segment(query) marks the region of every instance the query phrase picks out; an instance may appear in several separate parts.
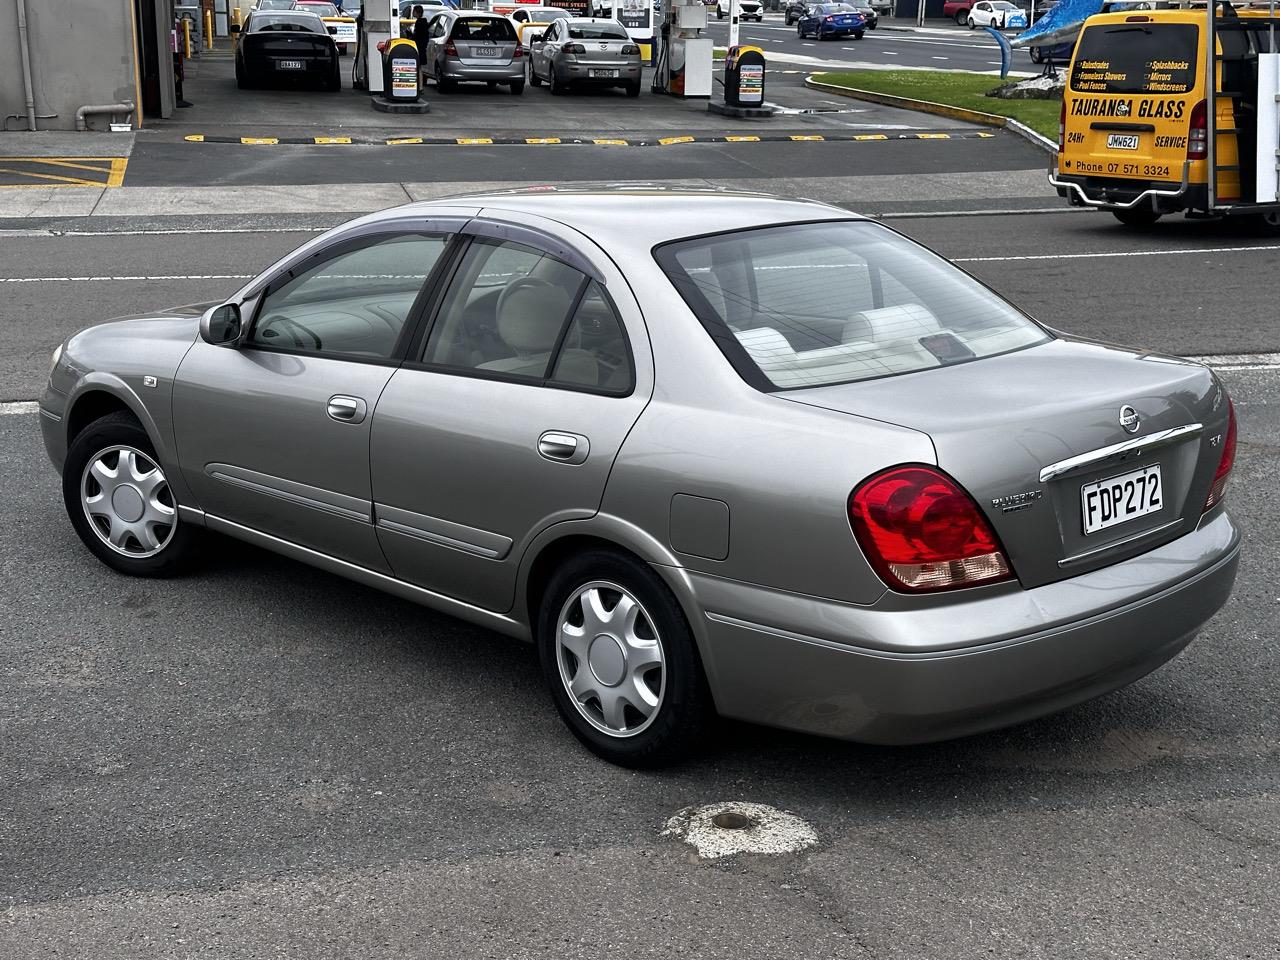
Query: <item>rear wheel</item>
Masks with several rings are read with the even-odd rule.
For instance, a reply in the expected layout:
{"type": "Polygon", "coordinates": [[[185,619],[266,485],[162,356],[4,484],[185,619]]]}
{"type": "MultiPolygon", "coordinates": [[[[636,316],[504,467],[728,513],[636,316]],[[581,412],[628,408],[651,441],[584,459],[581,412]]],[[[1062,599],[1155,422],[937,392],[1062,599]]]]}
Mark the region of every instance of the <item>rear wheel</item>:
{"type": "Polygon", "coordinates": [[[237,60],[235,68],[235,75],[238,89],[251,89],[253,85],[246,69],[237,60]]]}
{"type": "Polygon", "coordinates": [[[1251,231],[1261,236],[1272,237],[1280,236],[1280,211],[1271,211],[1243,218],[1251,231]]]}
{"type": "Polygon", "coordinates": [[[324,89],[329,92],[337,92],[341,90],[341,73],[339,64],[335,59],[330,74],[324,85],[324,89]]]}
{"type": "Polygon", "coordinates": [[[438,91],[443,94],[453,93],[456,88],[456,81],[439,75],[436,82],[438,91]]]}
{"type": "Polygon", "coordinates": [[[549,93],[556,96],[563,95],[566,91],[566,86],[559,78],[553,65],[548,78],[549,93]]]}
{"type": "Polygon", "coordinates": [[[525,81],[522,80],[518,81],[513,81],[510,85],[510,92],[514,95],[522,95],[525,88],[525,81]]]}
{"type": "Polygon", "coordinates": [[[864,31],[858,31],[853,34],[853,38],[856,40],[862,40],[864,36],[864,31]]]}
{"type": "Polygon", "coordinates": [[[64,502],[73,526],[87,548],[106,565],[126,575],[162,578],[179,572],[190,559],[196,530],[179,518],[176,500],[146,431],[131,414],[115,413],[93,422],[74,439],[69,448],[62,475],[64,502]]]}
{"type": "Polygon", "coordinates": [[[531,62],[529,68],[529,81],[533,87],[538,87],[542,85],[542,80],[537,74],[531,62]]]}
{"type": "Polygon", "coordinates": [[[1112,210],[1112,213],[1119,222],[1129,227],[1148,227],[1156,223],[1162,215],[1154,211],[1149,203],[1132,208],[1112,210]]]}
{"type": "Polygon", "coordinates": [[[956,13],[954,18],[957,25],[965,26],[967,15],[967,11],[961,11],[956,13]]]}
{"type": "Polygon", "coordinates": [[[639,98],[641,91],[641,82],[638,78],[636,81],[627,85],[625,89],[626,91],[626,95],[630,98],[639,98]]]}
{"type": "Polygon", "coordinates": [[[620,553],[592,551],[578,555],[551,577],[538,610],[536,637],[544,675],[559,713],[578,739],[596,754],[612,762],[628,766],[656,766],[677,760],[701,743],[712,716],[711,703],[692,633],[672,592],[646,564],[620,553]]]}

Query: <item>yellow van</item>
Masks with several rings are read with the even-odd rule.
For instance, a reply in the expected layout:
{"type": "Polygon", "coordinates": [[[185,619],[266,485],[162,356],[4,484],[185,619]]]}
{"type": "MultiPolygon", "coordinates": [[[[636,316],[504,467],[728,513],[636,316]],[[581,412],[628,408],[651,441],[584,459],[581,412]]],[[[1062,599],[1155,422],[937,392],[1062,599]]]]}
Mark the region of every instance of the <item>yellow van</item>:
{"type": "Polygon", "coordinates": [[[1280,203],[1259,203],[1255,193],[1258,80],[1258,54],[1269,50],[1267,10],[1221,5],[1212,24],[1205,6],[1129,10],[1096,15],[1086,20],[1074,50],[1061,114],[1057,160],[1049,181],[1074,205],[1108,209],[1125,225],[1150,225],[1166,213],[1185,212],[1193,216],[1246,215],[1251,226],[1280,232],[1280,203]],[[1209,92],[1206,29],[1213,29],[1218,59],[1212,96],[1209,92]],[[1217,172],[1211,190],[1210,163],[1217,172]],[[1209,129],[1215,130],[1211,151],[1209,129]]]}

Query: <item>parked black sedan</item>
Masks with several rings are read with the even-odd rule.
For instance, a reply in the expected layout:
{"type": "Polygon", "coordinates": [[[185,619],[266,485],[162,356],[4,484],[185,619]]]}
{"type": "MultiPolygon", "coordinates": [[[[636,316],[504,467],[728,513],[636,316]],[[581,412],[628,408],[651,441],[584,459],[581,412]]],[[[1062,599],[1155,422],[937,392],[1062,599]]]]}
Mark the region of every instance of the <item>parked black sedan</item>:
{"type": "MultiPolygon", "coordinates": [[[[812,0],[789,0],[784,9],[784,18],[786,26],[791,26],[801,19],[808,15],[810,8],[821,4],[812,0]]],[[[864,17],[866,28],[874,30],[878,24],[878,14],[870,0],[842,0],[846,5],[851,6],[864,17]]]]}
{"type": "Polygon", "coordinates": [[[341,85],[338,48],[320,17],[314,14],[300,11],[253,11],[244,25],[236,51],[235,69],[237,84],[241,89],[283,82],[313,84],[330,91],[338,91],[341,85]]]}

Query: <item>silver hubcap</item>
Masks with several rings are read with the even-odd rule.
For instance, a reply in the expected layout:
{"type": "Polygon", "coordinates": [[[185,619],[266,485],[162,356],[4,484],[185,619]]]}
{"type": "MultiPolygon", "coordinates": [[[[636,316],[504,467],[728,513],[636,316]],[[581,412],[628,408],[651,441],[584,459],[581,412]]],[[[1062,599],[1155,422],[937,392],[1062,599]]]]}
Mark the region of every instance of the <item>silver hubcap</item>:
{"type": "Polygon", "coordinates": [[[149,456],[134,448],[126,446],[113,446],[98,452],[85,467],[81,481],[81,502],[90,526],[103,543],[120,554],[134,558],[144,558],[157,554],[168,544],[176,528],[176,511],[172,495],[162,470],[149,456]]]}
{"type": "Polygon", "coordinates": [[[632,737],[647,728],[657,715],[664,696],[666,675],[663,647],[650,618],[639,601],[619,585],[598,580],[580,587],[562,607],[557,627],[557,659],[562,682],[578,712],[595,728],[614,737],[632,737]]]}

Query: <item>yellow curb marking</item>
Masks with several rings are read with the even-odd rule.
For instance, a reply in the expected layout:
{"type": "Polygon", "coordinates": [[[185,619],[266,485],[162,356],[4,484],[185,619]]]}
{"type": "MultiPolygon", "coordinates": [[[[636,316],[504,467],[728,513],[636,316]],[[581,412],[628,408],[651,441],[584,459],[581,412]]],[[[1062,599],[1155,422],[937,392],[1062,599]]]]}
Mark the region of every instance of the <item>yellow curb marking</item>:
{"type": "Polygon", "coordinates": [[[314,144],[351,144],[353,140],[349,137],[314,137],[314,144]]]}
{"type": "Polygon", "coordinates": [[[914,135],[916,139],[922,139],[926,140],[933,139],[950,139],[952,135],[943,133],[920,133],[914,135]]]}
{"type": "Polygon", "coordinates": [[[674,137],[660,138],[658,142],[662,145],[669,145],[690,142],[694,142],[695,138],[691,136],[680,136],[674,137]]]}
{"type": "Polygon", "coordinates": [[[788,138],[792,141],[823,141],[826,139],[822,136],[816,135],[792,135],[788,138]]]}
{"type": "Polygon", "coordinates": [[[761,137],[755,136],[737,135],[735,136],[726,136],[725,139],[728,142],[759,142],[761,137]]]}
{"type": "Polygon", "coordinates": [[[184,137],[184,140],[188,142],[202,142],[206,139],[204,135],[189,135],[184,137]]]}
{"type": "Polygon", "coordinates": [[[262,138],[240,137],[240,143],[247,145],[274,145],[279,143],[278,138],[270,137],[262,138]]]}
{"type": "Polygon", "coordinates": [[[856,141],[867,141],[888,140],[889,136],[882,134],[872,134],[868,135],[854,135],[853,139],[856,141]]]}
{"type": "Polygon", "coordinates": [[[386,145],[396,145],[419,144],[423,144],[423,138],[419,137],[406,137],[404,138],[393,138],[385,141],[386,145]]]}
{"type": "Polygon", "coordinates": [[[593,139],[592,142],[597,145],[618,145],[625,146],[629,145],[628,141],[624,139],[593,139]]]}
{"type": "Polygon", "coordinates": [[[562,142],[560,138],[525,138],[525,142],[528,144],[559,144],[562,142]]]}
{"type": "Polygon", "coordinates": [[[492,138],[456,138],[456,143],[460,145],[490,145],[494,142],[492,138]]]}

